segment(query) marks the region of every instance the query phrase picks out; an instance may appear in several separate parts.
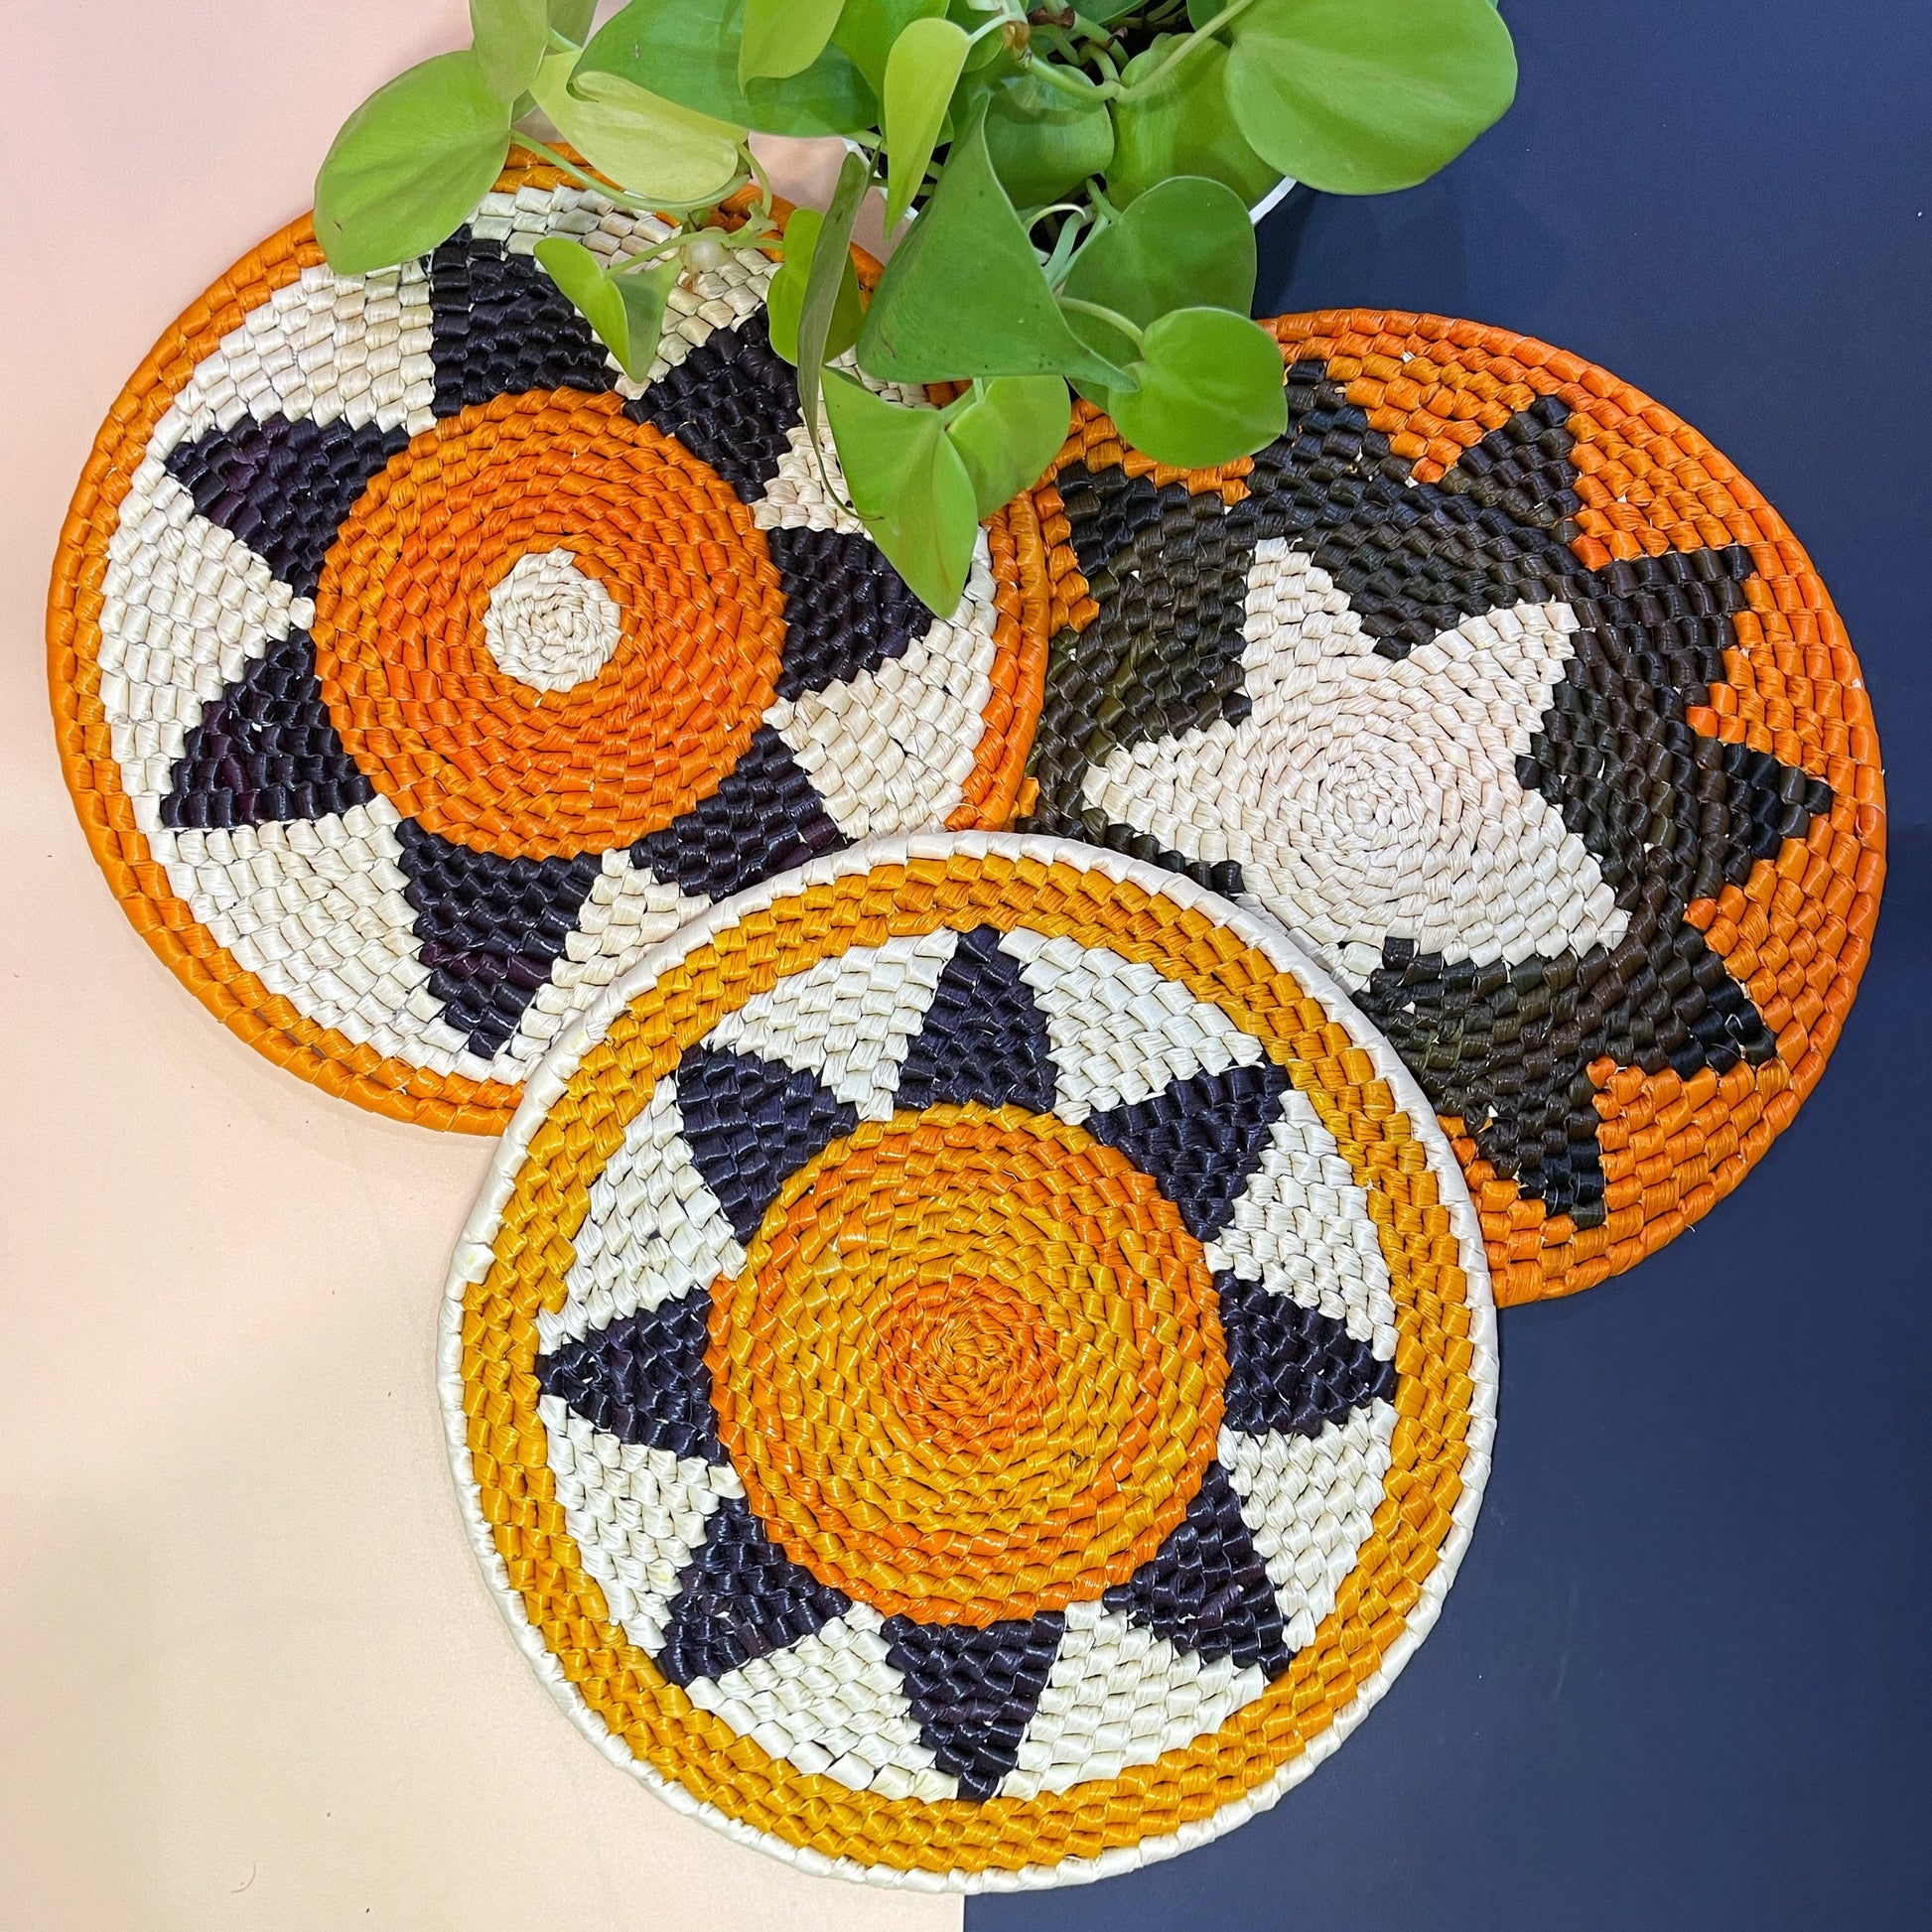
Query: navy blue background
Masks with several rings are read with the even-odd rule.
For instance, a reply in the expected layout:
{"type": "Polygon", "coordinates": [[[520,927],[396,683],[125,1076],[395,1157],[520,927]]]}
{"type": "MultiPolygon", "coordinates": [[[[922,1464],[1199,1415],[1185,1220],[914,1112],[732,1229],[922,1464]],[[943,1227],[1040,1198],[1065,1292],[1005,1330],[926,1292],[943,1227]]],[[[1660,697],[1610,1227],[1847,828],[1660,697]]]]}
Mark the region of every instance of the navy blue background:
{"type": "Polygon", "coordinates": [[[1914,0],[1504,0],[1523,63],[1518,105],[1443,176],[1406,195],[1362,202],[1298,194],[1264,223],[1258,313],[1380,304],[1470,317],[1537,335],[1606,365],[1697,425],[1778,505],[1830,584],[1866,670],[1888,771],[1893,859],[1873,960],[1832,1065],[1801,1115],[1736,1194],[1634,1274],[1570,1301],[1506,1312],[1497,1458],[1471,1548],[1436,1631],[1361,1729],[1278,1809],[1203,1851],[1095,1887],[968,1901],[968,1932],[1125,1932],[1198,1926],[1221,1932],[1556,1932],[1932,1927],[1932,1271],[1916,1216],[1927,1198],[1932,1046],[1932,647],[1925,590],[1932,551],[1932,5],[1914,0]]]}

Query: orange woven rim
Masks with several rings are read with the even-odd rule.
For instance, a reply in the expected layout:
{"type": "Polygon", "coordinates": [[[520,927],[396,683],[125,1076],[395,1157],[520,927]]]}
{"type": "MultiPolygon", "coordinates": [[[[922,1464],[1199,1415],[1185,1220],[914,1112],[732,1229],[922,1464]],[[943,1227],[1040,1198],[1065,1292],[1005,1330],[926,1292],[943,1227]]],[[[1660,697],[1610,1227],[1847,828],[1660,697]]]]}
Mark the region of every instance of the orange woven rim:
{"type": "MultiPolygon", "coordinates": [[[[1588,1063],[1604,1185],[1601,1220],[1589,1227],[1534,1198],[1483,1157],[1461,1116],[1444,1114],[1481,1214],[1499,1306],[1570,1294],[1598,1283],[1657,1251],[1736,1186],[1817,1083],[1854,998],[1868,954],[1884,872],[1885,808],[1879,750],[1859,662],[1825,585],[1781,516],[1718,450],[1667,408],[1593,363],[1531,338],[1473,322],[1391,311],[1336,310],[1271,321],[1287,364],[1316,363],[1419,483],[1437,483],[1471,449],[1546,396],[1567,406],[1580,501],[1568,547],[1587,569],[1721,547],[1739,547],[1750,563],[1722,679],[1683,714],[1693,734],[1765,755],[1831,787],[1832,804],[1738,882],[1692,900],[1683,914],[1759,1012],[1776,1049],[1759,1064],[1652,1074],[1602,1055],[1588,1063]]],[[[1107,417],[1083,403],[1062,454],[1034,495],[1047,546],[1055,655],[1101,612],[1078,559],[1057,479],[1074,463],[1241,502],[1254,460],[1191,474],[1163,468],[1124,445],[1107,417]]],[[[1035,818],[1040,788],[1031,776],[1021,798],[1021,822],[1061,829],[1035,818]]],[[[1044,719],[1034,761],[1047,749],[1044,719]]]]}
{"type": "MultiPolygon", "coordinates": [[[[520,1084],[424,1068],[315,1021],[241,965],[179,895],[138,823],[111,746],[98,662],[108,543],[151,435],[203,358],[263,302],[325,259],[306,214],[246,254],[167,329],[109,410],[75,489],[55,562],[48,612],[49,678],[63,769],[90,848],[135,928],[181,981],[233,1033],[278,1064],[332,1093],[389,1117],[441,1129],[485,1134],[500,1133],[520,1097],[520,1084]]],[[[998,617],[992,685],[971,769],[947,823],[957,829],[997,829],[1009,821],[1024,772],[1045,662],[1045,575],[1032,504],[1023,499],[992,518],[987,527],[998,617]]],[[[568,185],[555,168],[515,159],[498,180],[499,193],[568,185]]],[[[878,263],[855,249],[863,280],[877,279],[878,263]]]]}

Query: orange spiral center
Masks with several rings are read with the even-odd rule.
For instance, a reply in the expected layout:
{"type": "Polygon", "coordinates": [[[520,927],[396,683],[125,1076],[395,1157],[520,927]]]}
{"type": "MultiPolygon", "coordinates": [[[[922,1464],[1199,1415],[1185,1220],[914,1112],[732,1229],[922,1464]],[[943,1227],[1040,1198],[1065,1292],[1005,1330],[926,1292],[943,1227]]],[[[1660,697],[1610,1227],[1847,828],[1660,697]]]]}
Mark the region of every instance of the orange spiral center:
{"type": "Polygon", "coordinates": [[[754,1508],[789,1556],[827,1584],[888,1613],[978,1626],[1091,1598],[1131,1576],[1180,1521],[1216,1447],[1225,1368],[1215,1297],[1202,1249],[1153,1182],[1120,1154],[1053,1116],[946,1105],[862,1125],[795,1173],[768,1212],[740,1275],[714,1284],[709,1363],[721,1437],[754,1508]]]}
{"type": "Polygon", "coordinates": [[[895,1294],[878,1318],[877,1339],[882,1388],[906,1429],[942,1453],[970,1454],[978,1450],[1005,1451],[1041,1421],[1053,1400],[1058,1349],[1053,1327],[1024,1295],[993,1279],[952,1277],[908,1284],[895,1294]]]}
{"type": "Polygon", "coordinates": [[[324,698],[357,767],[403,814],[463,845],[511,857],[567,856],[616,848],[660,829],[712,790],[742,755],[771,698],[784,633],[782,590],[761,536],[732,486],[674,441],[624,415],[621,397],[564,390],[497,397],[424,431],[367,485],[323,565],[313,631],[324,698]],[[508,661],[586,666],[582,681],[556,688],[569,671],[525,681],[496,658],[508,629],[554,621],[566,646],[572,618],[558,588],[575,572],[600,624],[616,607],[616,646],[546,652],[539,638],[508,661]],[[560,551],[538,594],[503,584],[522,560],[560,551]]]}

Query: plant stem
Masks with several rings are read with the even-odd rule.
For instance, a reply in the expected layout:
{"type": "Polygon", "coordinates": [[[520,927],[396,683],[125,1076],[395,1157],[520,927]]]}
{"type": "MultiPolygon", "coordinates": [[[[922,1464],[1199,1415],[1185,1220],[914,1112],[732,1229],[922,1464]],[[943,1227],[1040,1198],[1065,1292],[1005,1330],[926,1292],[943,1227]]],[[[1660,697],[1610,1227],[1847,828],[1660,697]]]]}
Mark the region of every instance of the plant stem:
{"type": "Polygon", "coordinates": [[[512,127],[511,139],[514,144],[534,154],[587,187],[622,206],[644,212],[654,212],[642,203],[593,176],[544,143],[520,128],[512,127]]]}
{"type": "Polygon", "coordinates": [[[1103,221],[1096,221],[1091,229],[1080,239],[1079,244],[1070,251],[1066,260],[1060,265],[1056,276],[1048,276],[1056,296],[1088,249],[1109,224],[1103,221]]]}
{"type": "MultiPolygon", "coordinates": [[[[1062,224],[1051,251],[1043,266],[1043,272],[1049,284],[1056,290],[1070,267],[1081,231],[1090,217],[1088,211],[1073,205],[1061,204],[1054,207],[1067,211],[1068,219],[1062,224]]],[[[1041,213],[1056,211],[1050,207],[1041,213]]]]}
{"type": "Polygon", "coordinates": [[[1154,69],[1119,90],[1120,98],[1128,101],[1143,97],[1201,47],[1213,40],[1254,4],[1256,0],[1230,0],[1230,4],[1198,30],[1182,39],[1177,47],[1170,51],[1154,69]]]}
{"type": "Polygon", "coordinates": [[[761,206],[761,211],[766,219],[770,218],[773,193],[768,176],[746,142],[740,146],[740,150],[748,170],[756,184],[761,206]]]}
{"type": "Polygon", "coordinates": [[[1034,60],[1029,62],[1027,71],[1056,89],[1086,104],[1120,95],[1124,92],[1117,81],[1092,82],[1082,77],[1071,77],[1075,70],[1055,67],[1052,63],[1034,60]]]}
{"type": "Polygon", "coordinates": [[[1090,315],[1112,327],[1131,341],[1137,348],[1144,346],[1144,331],[1127,317],[1110,308],[1061,294],[1055,297],[1061,308],[1090,315]]]}
{"type": "Polygon", "coordinates": [[[544,143],[520,128],[513,127],[509,133],[513,144],[530,152],[615,205],[636,212],[657,215],[684,213],[717,206],[743,185],[743,179],[736,179],[717,195],[698,202],[653,204],[642,200],[589,173],[544,143]]]}

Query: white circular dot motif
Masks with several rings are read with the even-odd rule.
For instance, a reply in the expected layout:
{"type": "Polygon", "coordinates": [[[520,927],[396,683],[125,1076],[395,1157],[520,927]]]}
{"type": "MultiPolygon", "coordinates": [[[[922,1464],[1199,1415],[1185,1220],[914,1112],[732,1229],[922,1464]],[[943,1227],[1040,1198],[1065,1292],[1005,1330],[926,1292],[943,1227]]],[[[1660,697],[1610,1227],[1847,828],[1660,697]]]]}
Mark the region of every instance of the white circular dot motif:
{"type": "Polygon", "coordinates": [[[485,641],[491,656],[505,674],[542,691],[565,691],[594,677],[609,663],[621,637],[621,621],[618,606],[602,583],[581,570],[570,550],[558,549],[522,556],[495,587],[484,617],[485,641]]]}

